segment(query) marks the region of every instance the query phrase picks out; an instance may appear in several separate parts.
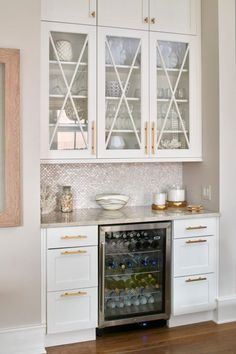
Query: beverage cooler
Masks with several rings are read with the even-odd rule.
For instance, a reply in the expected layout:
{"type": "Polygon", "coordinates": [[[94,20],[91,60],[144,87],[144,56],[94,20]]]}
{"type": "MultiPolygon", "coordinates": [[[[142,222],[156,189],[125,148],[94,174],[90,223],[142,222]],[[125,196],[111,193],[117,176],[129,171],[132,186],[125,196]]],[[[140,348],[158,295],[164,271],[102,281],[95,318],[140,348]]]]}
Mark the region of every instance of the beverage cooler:
{"type": "Polygon", "coordinates": [[[127,224],[107,226],[100,226],[99,267],[99,328],[138,322],[143,322],[160,319],[168,319],[170,312],[170,265],[171,243],[171,222],[161,222],[159,223],[127,224]]]}

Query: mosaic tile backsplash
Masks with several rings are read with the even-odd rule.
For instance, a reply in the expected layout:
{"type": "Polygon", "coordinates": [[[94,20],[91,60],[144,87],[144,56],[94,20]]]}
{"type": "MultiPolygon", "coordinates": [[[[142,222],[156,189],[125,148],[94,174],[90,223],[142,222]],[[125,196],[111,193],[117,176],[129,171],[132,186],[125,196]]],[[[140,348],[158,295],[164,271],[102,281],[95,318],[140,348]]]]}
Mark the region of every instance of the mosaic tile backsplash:
{"type": "Polygon", "coordinates": [[[55,194],[60,194],[63,185],[70,185],[72,189],[75,209],[88,208],[94,208],[99,207],[94,200],[96,194],[105,193],[119,193],[131,196],[127,205],[132,206],[139,206],[150,205],[152,202],[152,194],[160,188],[166,189],[169,185],[182,183],[182,163],[117,163],[115,164],[47,164],[41,165],[41,183],[49,186],[55,194]]]}

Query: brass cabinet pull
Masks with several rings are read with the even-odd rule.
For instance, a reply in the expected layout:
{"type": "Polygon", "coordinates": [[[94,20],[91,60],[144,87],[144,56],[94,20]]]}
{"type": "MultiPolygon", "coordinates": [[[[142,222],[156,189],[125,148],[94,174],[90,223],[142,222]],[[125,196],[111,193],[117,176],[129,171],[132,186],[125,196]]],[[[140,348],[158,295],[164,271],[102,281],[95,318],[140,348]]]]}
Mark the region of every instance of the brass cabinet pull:
{"type": "Polygon", "coordinates": [[[192,244],[201,243],[205,243],[208,241],[206,240],[198,239],[200,240],[190,240],[186,241],[186,244],[192,244]]]}
{"type": "Polygon", "coordinates": [[[149,150],[149,122],[146,122],[145,125],[145,152],[148,156],[149,150]]]}
{"type": "Polygon", "coordinates": [[[84,254],[88,252],[85,250],[78,250],[76,251],[67,251],[61,252],[61,255],[69,255],[84,254]]]}
{"type": "Polygon", "coordinates": [[[94,10],[92,13],[91,11],[91,15],[94,19],[96,16],[96,12],[94,10]]]}
{"type": "Polygon", "coordinates": [[[155,122],[153,122],[152,125],[152,150],[153,156],[156,152],[156,131],[155,122]]]}
{"type": "Polygon", "coordinates": [[[184,281],[187,283],[195,282],[207,280],[207,278],[205,277],[201,277],[197,278],[190,278],[184,281]]]}
{"type": "Polygon", "coordinates": [[[152,24],[155,24],[156,23],[156,19],[154,18],[152,18],[151,21],[152,24]]]}
{"type": "Polygon", "coordinates": [[[61,293],[61,297],[65,297],[78,296],[83,296],[87,295],[87,292],[80,291],[78,292],[70,293],[66,292],[62,294],[61,293]]]}
{"type": "Polygon", "coordinates": [[[203,226],[199,225],[200,226],[190,226],[186,228],[187,231],[196,230],[207,229],[207,226],[203,226]]]}
{"type": "Polygon", "coordinates": [[[64,236],[62,236],[61,239],[64,240],[79,239],[85,239],[88,237],[84,235],[69,236],[67,235],[64,236]]]}
{"type": "Polygon", "coordinates": [[[97,145],[96,140],[96,123],[94,120],[92,123],[92,137],[93,135],[92,140],[93,138],[92,145],[92,154],[96,155],[96,143],[97,145]]]}
{"type": "Polygon", "coordinates": [[[150,18],[146,17],[144,18],[144,22],[148,24],[149,23],[149,19],[150,18]]]}

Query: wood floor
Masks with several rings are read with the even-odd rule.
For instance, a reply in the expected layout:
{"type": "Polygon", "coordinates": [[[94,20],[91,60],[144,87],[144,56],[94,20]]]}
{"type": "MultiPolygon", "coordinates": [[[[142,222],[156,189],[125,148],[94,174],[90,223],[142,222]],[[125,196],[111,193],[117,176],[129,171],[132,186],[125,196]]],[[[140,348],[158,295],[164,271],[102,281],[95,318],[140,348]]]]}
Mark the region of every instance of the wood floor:
{"type": "Polygon", "coordinates": [[[47,354],[236,354],[236,323],[217,325],[211,322],[206,323],[180,327],[170,329],[166,328],[160,328],[144,330],[128,331],[123,332],[106,334],[95,341],[81,343],[63,346],[53,347],[47,349],[47,354]]]}

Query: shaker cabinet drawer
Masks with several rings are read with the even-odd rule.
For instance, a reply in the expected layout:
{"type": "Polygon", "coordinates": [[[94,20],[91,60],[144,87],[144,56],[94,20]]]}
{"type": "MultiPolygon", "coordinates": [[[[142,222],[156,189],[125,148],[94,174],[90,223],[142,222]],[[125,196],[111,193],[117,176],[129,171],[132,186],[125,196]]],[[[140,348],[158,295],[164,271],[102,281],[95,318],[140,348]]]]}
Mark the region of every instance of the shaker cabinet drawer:
{"type": "Polygon", "coordinates": [[[82,289],[76,289],[72,291],[56,292],[52,292],[48,293],[47,298],[47,334],[71,331],[83,329],[93,328],[97,327],[97,288],[84,288],[82,289]]]}
{"type": "Polygon", "coordinates": [[[82,226],[78,227],[69,227],[55,228],[47,229],[47,249],[59,248],[74,247],[87,246],[94,245],[94,246],[98,244],[98,226],[82,226]]]}
{"type": "Polygon", "coordinates": [[[174,238],[180,238],[191,237],[200,236],[215,235],[216,231],[216,219],[214,218],[195,218],[197,219],[192,219],[178,220],[174,221],[173,225],[174,227],[173,228],[174,238]]]}
{"type": "Polygon", "coordinates": [[[174,278],[173,310],[173,315],[178,315],[211,310],[216,307],[216,279],[215,274],[200,274],[202,275],[183,277],[174,278]]]}
{"type": "Polygon", "coordinates": [[[215,236],[210,236],[206,237],[198,237],[190,238],[178,239],[174,241],[174,276],[179,276],[192,275],[204,273],[210,273],[215,271],[216,263],[216,240],[215,236]]]}
{"type": "Polygon", "coordinates": [[[97,249],[96,245],[91,247],[71,248],[60,250],[49,250],[47,253],[47,290],[51,291],[69,289],[73,289],[83,287],[90,287],[97,286],[97,249]]]}

